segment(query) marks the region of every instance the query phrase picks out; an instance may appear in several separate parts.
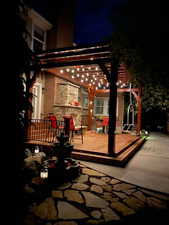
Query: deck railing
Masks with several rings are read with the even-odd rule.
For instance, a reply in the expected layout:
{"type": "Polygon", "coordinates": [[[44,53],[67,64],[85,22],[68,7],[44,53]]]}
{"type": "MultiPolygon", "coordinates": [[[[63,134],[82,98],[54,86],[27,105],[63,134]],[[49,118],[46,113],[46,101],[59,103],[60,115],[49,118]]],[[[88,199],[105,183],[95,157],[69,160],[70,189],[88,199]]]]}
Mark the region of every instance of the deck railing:
{"type": "Polygon", "coordinates": [[[31,119],[28,124],[27,141],[38,141],[50,143],[54,143],[57,142],[57,136],[60,136],[61,132],[65,133],[64,125],[64,121],[60,121],[58,120],[54,121],[47,119],[31,119]]]}

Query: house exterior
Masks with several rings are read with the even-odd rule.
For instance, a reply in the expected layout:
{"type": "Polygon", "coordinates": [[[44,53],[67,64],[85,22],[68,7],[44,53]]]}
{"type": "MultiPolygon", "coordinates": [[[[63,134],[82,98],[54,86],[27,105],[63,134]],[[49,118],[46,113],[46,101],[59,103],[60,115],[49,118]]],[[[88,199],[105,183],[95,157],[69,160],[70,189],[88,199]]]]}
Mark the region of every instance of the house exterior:
{"type": "MultiPolygon", "coordinates": [[[[32,87],[33,98],[32,101],[33,108],[32,119],[45,119],[51,112],[55,115],[57,119],[63,119],[63,115],[70,114],[74,115],[76,124],[80,123],[82,118],[87,118],[88,114],[88,106],[89,102],[88,97],[88,90],[82,86],[71,80],[65,78],[65,76],[60,76],[59,70],[55,70],[55,72],[50,71],[52,70],[45,69],[38,75],[35,82],[32,87]]],[[[30,34],[27,40],[30,47],[34,52],[39,51],[51,49],[56,49],[56,48],[73,46],[73,29],[72,22],[73,16],[68,20],[63,20],[65,13],[70,13],[67,11],[63,11],[58,19],[57,25],[53,25],[33,9],[29,9],[26,20],[27,24],[27,29],[30,34]]],[[[93,115],[95,119],[101,119],[108,116],[109,94],[107,93],[101,94],[97,93],[95,97],[94,104],[94,110],[93,115]]],[[[117,132],[122,132],[123,121],[124,103],[124,98],[123,93],[118,93],[117,100],[117,115],[116,128],[117,132]]]]}
{"type": "MultiPolygon", "coordinates": [[[[28,9],[28,12],[26,18],[25,16],[26,24],[26,28],[28,32],[27,39],[26,38],[28,45],[32,51],[39,51],[46,50],[47,48],[47,32],[52,28],[52,24],[50,24],[47,20],[34,10],[32,9],[28,9]]],[[[35,119],[40,119],[42,115],[44,107],[44,98],[43,91],[45,87],[45,78],[46,80],[44,73],[40,74],[39,73],[34,84],[32,88],[33,97],[32,101],[33,109],[32,118],[35,119]]]]}

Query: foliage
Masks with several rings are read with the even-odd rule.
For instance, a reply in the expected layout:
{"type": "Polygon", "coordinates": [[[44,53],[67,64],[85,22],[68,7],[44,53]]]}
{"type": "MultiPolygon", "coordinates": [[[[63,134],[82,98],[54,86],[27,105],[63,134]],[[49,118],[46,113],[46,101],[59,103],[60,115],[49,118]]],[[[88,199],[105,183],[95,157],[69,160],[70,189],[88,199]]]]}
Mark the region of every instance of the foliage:
{"type": "Polygon", "coordinates": [[[127,65],[129,71],[132,76],[132,80],[135,85],[143,87],[143,108],[146,112],[155,108],[167,111],[169,110],[169,70],[168,63],[169,59],[168,55],[169,47],[169,18],[167,15],[166,8],[163,2],[157,1],[150,2],[143,0],[133,1],[135,0],[129,0],[122,7],[116,10],[116,14],[111,18],[116,28],[112,36],[112,53],[127,65]]]}
{"type": "Polygon", "coordinates": [[[32,109],[30,99],[32,98],[32,94],[30,92],[30,88],[35,80],[36,79],[36,75],[39,71],[39,63],[36,59],[35,55],[31,50],[28,45],[26,41],[27,36],[29,35],[26,29],[26,25],[25,18],[27,15],[27,9],[24,4],[25,2],[27,3],[28,1],[17,0],[16,5],[16,31],[15,35],[16,35],[17,57],[15,80],[16,80],[16,97],[15,95],[16,101],[16,129],[17,127],[19,134],[21,131],[22,135],[20,138],[24,138],[25,130],[25,125],[27,121],[28,111],[32,109]]]}
{"type": "Polygon", "coordinates": [[[16,190],[18,207],[17,208],[16,217],[17,221],[16,224],[23,224],[22,217],[24,210],[24,205],[23,192],[24,188],[23,173],[23,165],[25,154],[24,156],[25,144],[24,146],[25,139],[27,119],[28,114],[28,110],[31,109],[30,99],[31,95],[29,92],[30,88],[36,77],[36,73],[39,71],[39,66],[37,61],[33,53],[29,48],[26,41],[26,38],[28,34],[25,28],[25,22],[24,17],[27,13],[26,9],[22,0],[16,0],[15,3],[16,10],[15,17],[16,26],[15,39],[15,46],[17,46],[17,60],[15,66],[16,70],[14,75],[15,79],[15,118],[16,124],[15,129],[15,135],[16,161],[15,159],[16,167],[16,171],[15,169],[16,174],[17,186],[16,190]],[[34,70],[31,69],[31,66],[34,66],[34,70]]]}
{"type": "Polygon", "coordinates": [[[143,89],[143,100],[142,98],[144,105],[143,103],[143,108],[146,112],[152,110],[153,108],[157,108],[163,111],[169,111],[169,89],[157,83],[156,85],[152,86],[151,83],[146,85],[145,85],[143,89]]]}

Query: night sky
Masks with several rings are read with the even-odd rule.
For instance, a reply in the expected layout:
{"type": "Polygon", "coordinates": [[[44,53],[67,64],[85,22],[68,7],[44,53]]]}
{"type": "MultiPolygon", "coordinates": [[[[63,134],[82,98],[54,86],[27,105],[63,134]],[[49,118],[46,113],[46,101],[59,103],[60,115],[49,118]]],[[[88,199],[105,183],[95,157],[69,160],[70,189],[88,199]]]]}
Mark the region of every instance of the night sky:
{"type": "MultiPolygon", "coordinates": [[[[114,29],[114,27],[111,21],[111,15],[117,12],[119,6],[124,4],[128,0],[75,0],[76,2],[75,12],[74,33],[74,42],[78,44],[83,44],[94,43],[106,40],[109,36],[110,37],[114,29]]],[[[69,7],[71,0],[63,0],[59,1],[49,0],[28,0],[34,8],[44,16],[50,21],[52,22],[52,15],[57,15],[57,10],[59,5],[64,5],[64,7],[69,7]]]]}
{"type": "Polygon", "coordinates": [[[111,15],[116,13],[116,11],[120,5],[125,3],[128,0],[78,0],[77,3],[75,21],[75,35],[74,33],[75,38],[74,42],[78,44],[80,44],[93,43],[103,41],[110,37],[114,29],[114,27],[111,21],[111,15]]]}

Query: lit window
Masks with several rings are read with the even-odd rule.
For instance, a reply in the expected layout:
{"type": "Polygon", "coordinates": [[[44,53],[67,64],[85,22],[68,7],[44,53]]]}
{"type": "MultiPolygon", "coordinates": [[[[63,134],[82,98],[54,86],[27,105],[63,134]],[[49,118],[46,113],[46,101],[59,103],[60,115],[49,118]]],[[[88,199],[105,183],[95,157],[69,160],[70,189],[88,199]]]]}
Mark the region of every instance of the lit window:
{"type": "Polygon", "coordinates": [[[100,99],[102,98],[98,99],[95,99],[95,114],[103,114],[104,104],[104,99],[100,99]]]}

